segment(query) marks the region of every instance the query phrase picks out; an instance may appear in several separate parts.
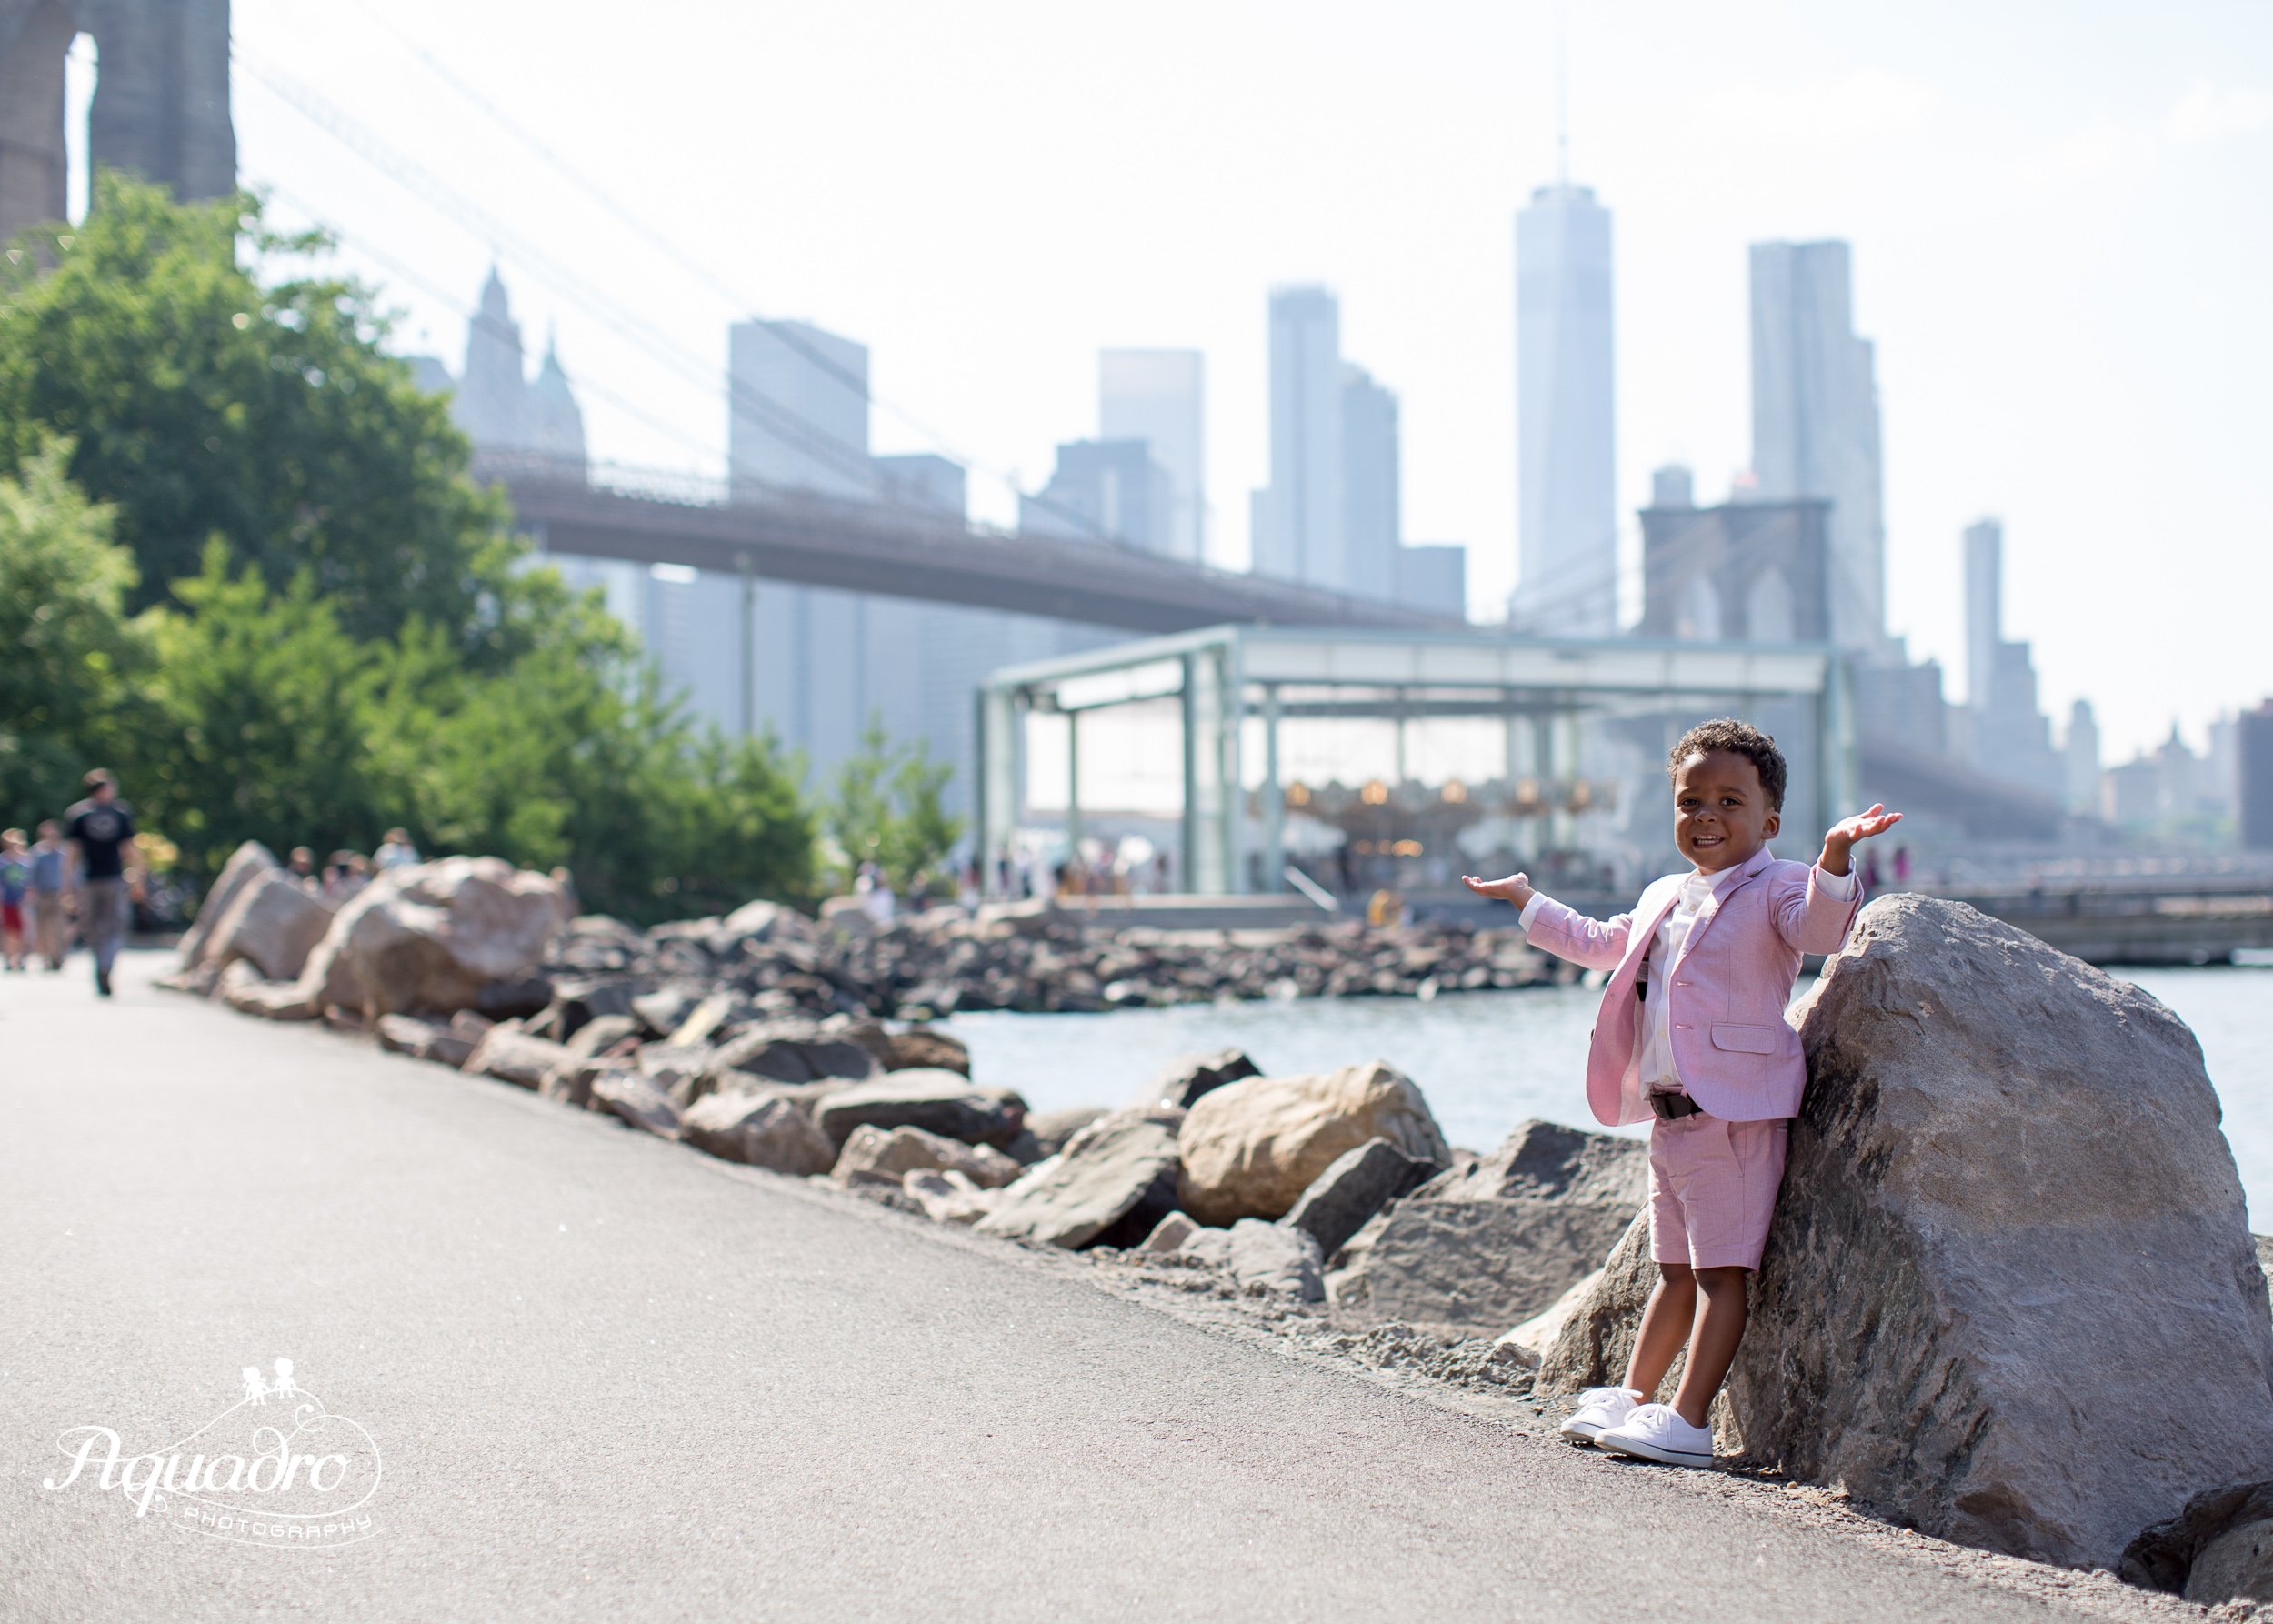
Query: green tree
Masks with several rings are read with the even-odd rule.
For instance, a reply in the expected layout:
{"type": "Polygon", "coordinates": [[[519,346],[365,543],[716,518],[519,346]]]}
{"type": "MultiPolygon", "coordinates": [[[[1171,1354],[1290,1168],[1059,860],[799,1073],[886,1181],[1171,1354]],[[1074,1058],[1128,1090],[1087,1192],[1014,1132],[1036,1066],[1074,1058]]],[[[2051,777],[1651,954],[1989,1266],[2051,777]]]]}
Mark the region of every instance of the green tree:
{"type": "Polygon", "coordinates": [[[369,290],[351,280],[285,273],[329,249],[321,234],[280,235],[262,224],[259,201],[248,196],[186,206],[135,179],[105,171],[85,225],[29,230],[0,259],[0,467],[21,462],[51,434],[72,437],[71,476],[94,499],[115,506],[116,534],[141,566],[135,608],[163,602],[173,580],[199,574],[205,539],[218,534],[275,588],[307,573],[316,594],[335,600],[341,626],[357,638],[391,636],[416,614],[481,657],[486,649],[486,609],[511,560],[504,505],[466,478],[468,450],[441,400],[419,392],[406,364],[377,348],[388,325],[369,290]]]}
{"type": "Polygon", "coordinates": [[[123,741],[119,715],[132,682],[147,660],[146,640],[124,612],[136,576],[133,557],[112,539],[115,515],[110,508],[90,503],[68,478],[69,443],[45,440],[13,478],[0,477],[0,824],[31,826],[76,798],[80,776],[88,767],[110,760],[123,741]]]}
{"type": "Polygon", "coordinates": [[[258,839],[278,852],[305,842],[369,848],[384,829],[386,809],[398,799],[365,747],[373,699],[386,677],[389,651],[348,637],[333,602],[318,596],[305,571],[282,593],[273,593],[251,567],[232,575],[226,548],[216,539],[207,545],[200,574],[174,585],[177,607],[155,611],[147,618],[157,655],[137,747],[122,766],[130,793],[174,840],[192,870],[211,872],[242,839],[258,839]]]}
{"type": "Polygon", "coordinates": [[[863,733],[860,748],[839,766],[824,813],[824,829],[848,869],[864,861],[876,861],[892,885],[904,889],[936,867],[962,833],[962,821],[944,811],[943,796],[953,767],[932,760],[924,743],[894,747],[877,718],[863,733]]]}

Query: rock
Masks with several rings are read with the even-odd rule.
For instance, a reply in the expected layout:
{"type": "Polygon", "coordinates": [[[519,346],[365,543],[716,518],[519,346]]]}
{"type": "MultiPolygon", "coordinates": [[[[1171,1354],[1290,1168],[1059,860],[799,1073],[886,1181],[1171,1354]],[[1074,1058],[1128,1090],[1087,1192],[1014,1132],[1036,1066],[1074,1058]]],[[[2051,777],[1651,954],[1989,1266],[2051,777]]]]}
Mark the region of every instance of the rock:
{"type": "Polygon", "coordinates": [[[962,1041],[926,1026],[917,1026],[889,1036],[885,1065],[887,1070],[943,1069],[970,1076],[971,1063],[966,1046],[962,1041]]]}
{"type": "Polygon", "coordinates": [[[606,1018],[631,1022],[635,1028],[637,1024],[631,1007],[637,988],[631,980],[614,977],[596,978],[570,978],[553,983],[553,1007],[557,1017],[560,1041],[575,1038],[592,1021],[606,1018]]]}
{"type": "Polygon", "coordinates": [[[600,1056],[637,1037],[642,1028],[638,1019],[628,1014],[606,1014],[594,1017],[575,1028],[565,1043],[572,1053],[586,1057],[600,1056]]]}
{"type": "Polygon", "coordinates": [[[242,873],[233,898],[201,948],[202,962],[224,967],[238,959],[250,960],[267,980],[291,982],[298,978],[309,955],[329,927],[335,909],[279,868],[253,868],[242,873]]]}
{"type": "Polygon", "coordinates": [[[375,1026],[375,1039],[383,1050],[416,1056],[439,1036],[447,1033],[448,1028],[442,1023],[406,1016],[390,1014],[381,1017],[375,1026]]]}
{"type": "Polygon", "coordinates": [[[261,842],[245,841],[232,853],[202,902],[197,916],[177,946],[184,972],[210,963],[206,947],[221,919],[226,915],[241,889],[255,874],[281,872],[281,867],[272,854],[261,842]]]}
{"type": "Polygon", "coordinates": [[[701,1000],[700,991],[675,984],[632,998],[632,1012],[647,1032],[659,1040],[676,1030],[701,1000]]]}
{"type": "Polygon", "coordinates": [[[977,1226],[981,1232],[1073,1249],[1094,1244],[1127,1245],[1145,1236],[1175,1207],[1177,1164],[1176,1128],[1171,1118],[1130,1110],[1105,1117],[1078,1131],[1057,1154],[1034,1166],[1006,1188],[994,1208],[977,1226]]]}
{"type": "Polygon", "coordinates": [[[995,1198],[990,1191],[979,1186],[957,1169],[912,1170],[903,1176],[902,1190],[917,1202],[926,1216],[937,1222],[974,1225],[989,1213],[995,1198]]]}
{"type": "Polygon", "coordinates": [[[684,1111],[679,1124],[685,1140],[712,1156],[792,1176],[807,1177],[829,1171],[836,1153],[828,1140],[795,1105],[773,1093],[716,1093],[702,1098],[684,1111]]]}
{"type": "Polygon", "coordinates": [[[2261,1273],[2267,1280],[2269,1297],[2273,1297],[2273,1236],[2257,1235],[2253,1238],[2261,1273]]]}
{"type": "MultiPolygon", "coordinates": [[[[530,1022],[545,1015],[554,999],[555,988],[549,978],[541,975],[525,975],[490,981],[480,987],[472,1007],[496,1020],[516,1018],[530,1022]]],[[[565,1034],[565,1027],[561,1031],[538,1034],[556,1038],[565,1034]]]]}
{"type": "Polygon", "coordinates": [[[1604,1271],[1597,1269],[1582,1278],[1545,1309],[1507,1330],[1497,1341],[1524,1349],[1533,1365],[1538,1364],[1547,1350],[1557,1341],[1565,1326],[1592,1297],[1604,1271]]]}
{"type": "Polygon", "coordinates": [[[1035,1139],[1039,1156],[1054,1155],[1077,1132],[1107,1114],[1103,1108],[1085,1107],[1035,1113],[1026,1118],[1025,1125],[1035,1139]]]}
{"type": "Polygon", "coordinates": [[[1192,1107],[1178,1138],[1183,1168],[1182,1208],[1204,1223],[1227,1225],[1241,1217],[1277,1218],[1289,1210],[1307,1188],[1338,1157],[1372,1138],[1384,1138],[1405,1154],[1443,1167],[1449,1151],[1419,1089],[1388,1065],[1376,1061],[1317,1076],[1244,1078],[1210,1089],[1192,1107]]]}
{"type": "Polygon", "coordinates": [[[335,1005],[375,1016],[389,1012],[444,1014],[477,1006],[486,988],[532,976],[549,939],[567,918],[567,897],[560,882],[491,857],[453,857],[389,870],[341,907],[301,973],[300,992],[317,1009],[335,1005]]]}
{"type": "Polygon", "coordinates": [[[716,1050],[706,1045],[681,1045],[675,1041],[641,1045],[633,1058],[635,1069],[681,1109],[710,1090],[705,1084],[716,1050]]]}
{"type": "Polygon", "coordinates": [[[714,1078],[723,1086],[732,1080],[725,1075],[731,1072],[786,1083],[803,1083],[829,1078],[862,1081],[879,1076],[884,1069],[869,1048],[849,1036],[829,1033],[816,1023],[801,1021],[768,1021],[748,1028],[718,1047],[714,1060],[714,1078]]]}
{"type": "Polygon", "coordinates": [[[1359,1323],[1409,1322],[1468,1336],[1494,1337],[1547,1308],[1575,1282],[1599,1267],[1645,1197],[1647,1148],[1643,1142],[1535,1120],[1520,1124],[1492,1155],[1451,1167],[1370,1220],[1341,1248],[1329,1285],[1337,1320],[1359,1323]]]}
{"type": "Polygon", "coordinates": [[[2188,1600],[2209,1606],[2234,1599],[2256,1602],[2273,1602],[2273,1517],[2236,1527],[2206,1545],[2193,1563],[2184,1594],[2188,1600]]]}
{"type": "Polygon", "coordinates": [[[611,1110],[628,1124],[667,1139],[677,1139],[681,1135],[681,1119],[676,1108],[649,1080],[636,1073],[616,1068],[601,1072],[591,1084],[592,1108],[611,1110]]]}
{"type": "Polygon", "coordinates": [[[746,903],[723,917],[708,934],[712,950],[723,957],[739,949],[745,942],[766,945],[790,940],[810,941],[815,934],[812,922],[787,906],[762,899],[746,903]]]}
{"type": "MultiPolygon", "coordinates": [[[[1575,1302],[1559,1299],[1549,1308],[1563,1316],[1553,1338],[1541,1348],[1542,1359],[1536,1390],[1544,1396],[1568,1395],[1588,1387],[1622,1382],[1644,1308],[1659,1275],[1650,1258],[1647,1212],[1637,1213],[1583,1293],[1574,1285],[1575,1302]]],[[[1677,1384],[1683,1361],[1677,1357],[1655,1398],[1669,1398],[1677,1384]]]]}
{"type": "MultiPolygon", "coordinates": [[[[1958,903],[1900,894],[1872,902],[1798,1015],[1810,1075],[1744,1344],[1725,1395],[1725,1443],[1795,1479],[1842,1485],[1858,1503],[1942,1538],[2072,1566],[2112,1565],[2141,1526],[2174,1515],[2202,1485],[2260,1479],[2273,1458],[2273,1320],[2218,1108],[2194,1036],[2153,997],[1958,903]]],[[[1633,1294],[1643,1269],[1612,1261],[1598,1292],[1633,1294]]]]}
{"type": "Polygon", "coordinates": [[[748,1021],[756,1014],[753,1006],[737,991],[721,990],[711,993],[687,1012],[678,1025],[670,1031],[666,1041],[677,1048],[689,1048],[716,1044],[724,1034],[724,1028],[748,1021]]]}
{"type": "Polygon", "coordinates": [[[1137,1249],[1150,1254],[1174,1254],[1180,1251],[1186,1240],[1201,1228],[1187,1215],[1174,1210],[1163,1217],[1140,1244],[1137,1249]]]}
{"type": "Polygon", "coordinates": [[[1242,1218],[1227,1229],[1202,1228],[1187,1237],[1179,1249],[1183,1254],[1227,1270],[1243,1291],[1289,1296],[1304,1303],[1324,1299],[1319,1245],[1306,1232],[1252,1218],[1242,1218]]]}
{"type": "Polygon", "coordinates": [[[593,1087],[601,1076],[613,1072],[632,1070],[623,1060],[585,1057],[571,1058],[547,1072],[538,1087],[540,1096],[576,1109],[593,1109],[593,1087]]]}
{"type": "Polygon", "coordinates": [[[1259,1067],[1242,1050],[1233,1048],[1207,1053],[1187,1054],[1171,1062],[1137,1093],[1136,1108],[1147,1108],[1163,1104],[1188,1108],[1204,1095],[1228,1082],[1261,1075],[1259,1067]]]}
{"type": "Polygon", "coordinates": [[[1317,1177],[1279,1223],[1308,1233],[1329,1259],[1378,1210],[1432,1178],[1439,1169],[1435,1164],[1407,1157],[1385,1138],[1373,1138],[1340,1156],[1317,1177]]]}
{"type": "MultiPolygon", "coordinates": [[[[2196,1494],[2178,1515],[2147,1528],[2126,1549],[2118,1571],[2125,1582],[2185,1595],[2188,1600],[2216,1603],[2248,1592],[2219,1589],[2226,1582],[2247,1582],[2245,1556],[2249,1540],[2239,1541],[2222,1551],[2217,1569],[2202,1575],[2198,1595],[2194,1579],[2209,1551],[2238,1534],[2264,1529],[2273,1516],[2273,1481],[2244,1482],[2196,1494]]],[[[2258,1595],[2254,1599],[2273,1599],[2273,1596],[2258,1595]]]]}
{"type": "Polygon", "coordinates": [[[214,996],[239,1011],[281,1021],[316,1019],[322,1010],[305,997],[299,983],[265,981],[249,960],[239,959],[221,972],[214,987],[214,996]]]}
{"type": "Polygon", "coordinates": [[[1025,1102],[1009,1089],[977,1088],[958,1073],[931,1070],[907,1070],[832,1092],[814,1108],[815,1123],[840,1148],[855,1128],[865,1124],[881,1128],[915,1127],[955,1139],[1001,1146],[1015,1138],[1024,1124],[1025,1102]]]}
{"type": "Polygon", "coordinates": [[[555,1068],[577,1058],[564,1046],[529,1036],[510,1023],[500,1023],[484,1033],[460,1068],[468,1074],[491,1076],[535,1091],[555,1068]]]}
{"type": "Polygon", "coordinates": [[[866,1124],[854,1129],[836,1157],[835,1170],[841,1178],[860,1172],[881,1172],[896,1176],[909,1172],[952,1169],[969,1178],[976,1188],[995,1188],[1012,1183],[1025,1169],[1001,1150],[984,1145],[967,1144],[908,1126],[886,1129],[866,1124]]]}

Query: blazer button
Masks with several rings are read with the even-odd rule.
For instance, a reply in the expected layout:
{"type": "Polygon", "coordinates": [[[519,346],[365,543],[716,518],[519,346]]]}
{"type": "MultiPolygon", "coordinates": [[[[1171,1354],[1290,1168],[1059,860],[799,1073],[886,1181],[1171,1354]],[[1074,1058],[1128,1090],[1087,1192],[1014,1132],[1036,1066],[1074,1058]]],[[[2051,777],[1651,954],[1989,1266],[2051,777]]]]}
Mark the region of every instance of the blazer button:
{"type": "Polygon", "coordinates": [[[1687,1023],[1676,1023],[1674,1029],[1682,1030],[1692,1029],[1690,1025],[1687,1023]]]}

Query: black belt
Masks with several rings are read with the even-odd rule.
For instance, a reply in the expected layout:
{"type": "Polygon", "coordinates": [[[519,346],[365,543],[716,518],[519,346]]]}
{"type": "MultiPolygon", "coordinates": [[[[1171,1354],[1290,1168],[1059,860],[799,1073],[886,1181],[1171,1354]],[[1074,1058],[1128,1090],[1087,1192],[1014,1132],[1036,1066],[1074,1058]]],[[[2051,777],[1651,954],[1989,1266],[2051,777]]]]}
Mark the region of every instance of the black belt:
{"type": "Polygon", "coordinates": [[[1669,1121],[1701,1114],[1702,1108],[1693,1098],[1684,1093],[1663,1091],[1651,1091],[1647,1098],[1652,1110],[1659,1119],[1669,1121]]]}

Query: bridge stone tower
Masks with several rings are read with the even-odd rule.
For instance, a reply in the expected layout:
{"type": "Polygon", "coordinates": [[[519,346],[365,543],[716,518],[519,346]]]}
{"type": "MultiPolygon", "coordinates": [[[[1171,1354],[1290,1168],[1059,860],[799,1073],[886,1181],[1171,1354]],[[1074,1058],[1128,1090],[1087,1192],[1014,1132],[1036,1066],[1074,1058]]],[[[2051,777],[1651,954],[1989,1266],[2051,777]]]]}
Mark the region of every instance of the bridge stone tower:
{"type": "Polygon", "coordinates": [[[67,176],[65,125],[65,57],[76,34],[93,35],[99,54],[98,79],[90,114],[88,149],[94,164],[134,170],[188,200],[225,195],[235,185],[235,147],[230,104],[230,0],[0,0],[0,238],[28,226],[66,216],[67,176]]]}

